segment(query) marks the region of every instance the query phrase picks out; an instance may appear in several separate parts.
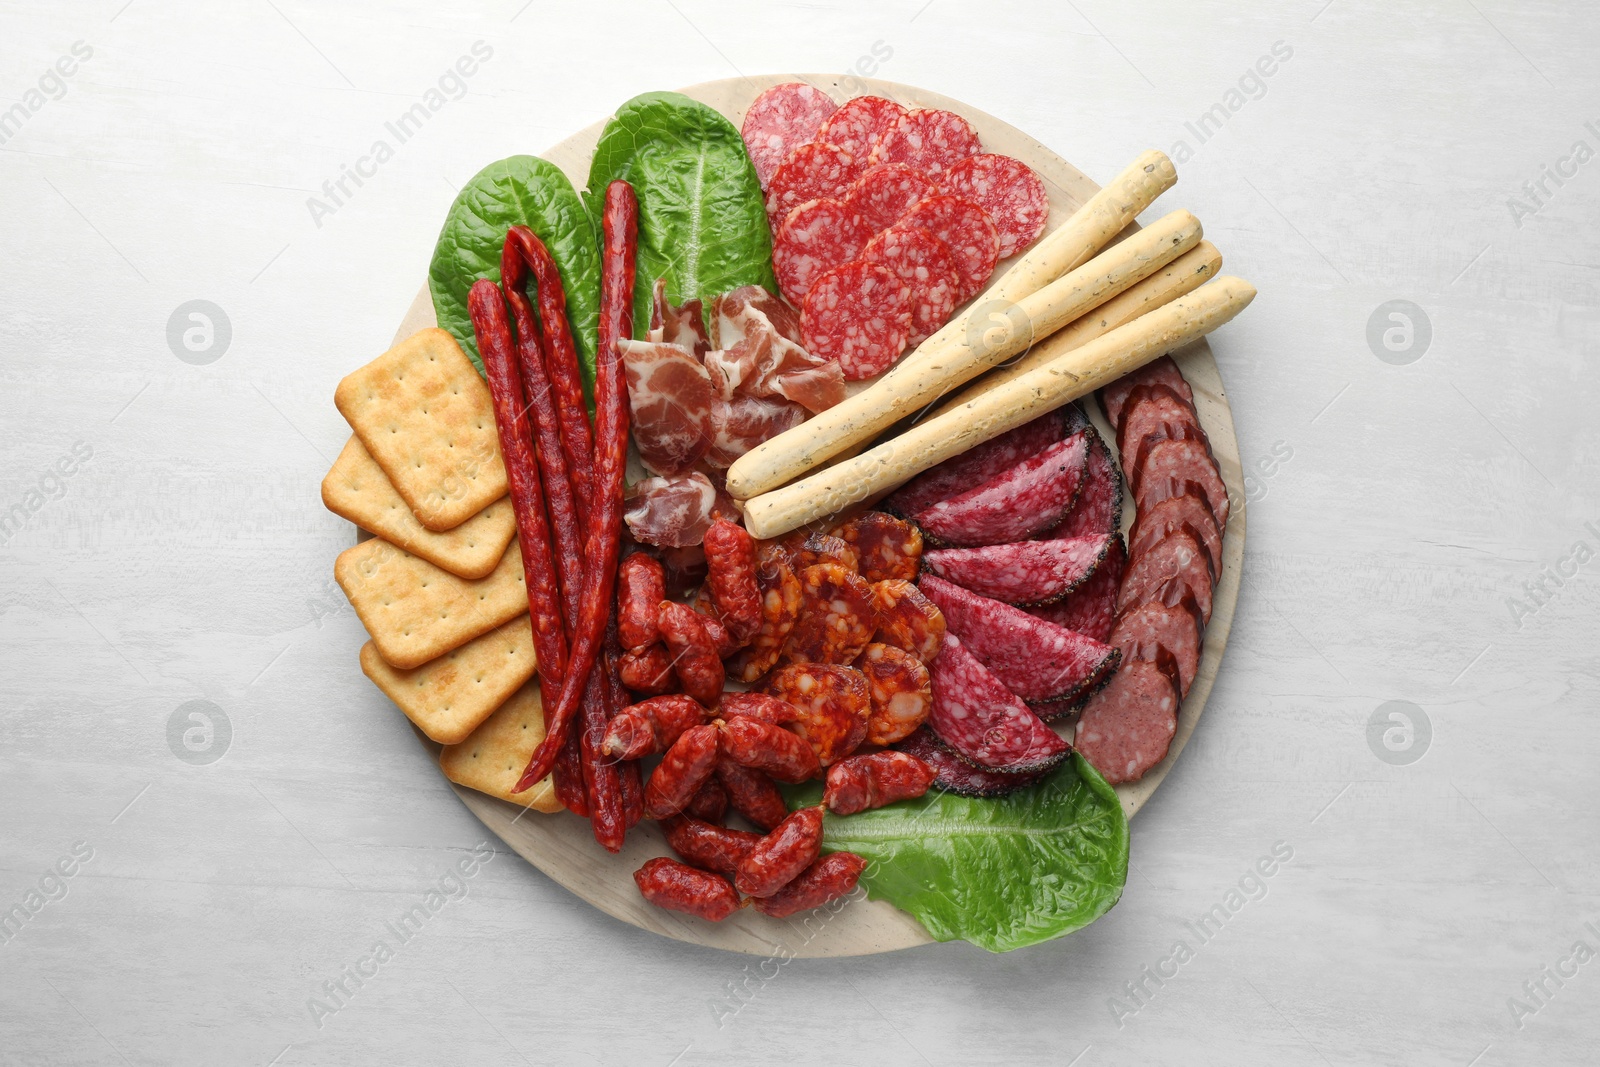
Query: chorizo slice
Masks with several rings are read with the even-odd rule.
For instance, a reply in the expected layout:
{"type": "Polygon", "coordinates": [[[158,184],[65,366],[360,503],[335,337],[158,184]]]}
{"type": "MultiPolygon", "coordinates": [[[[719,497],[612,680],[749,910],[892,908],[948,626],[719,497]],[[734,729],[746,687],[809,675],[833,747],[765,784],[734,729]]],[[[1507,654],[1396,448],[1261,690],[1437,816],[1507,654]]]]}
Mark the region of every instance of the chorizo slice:
{"type": "Polygon", "coordinates": [[[782,654],[788,662],[841,664],[853,661],[870,642],[877,627],[872,588],[857,574],[838,564],[819,564],[801,569],[802,608],[782,654]]]}
{"type": "Polygon", "coordinates": [[[787,666],[774,673],[766,685],[766,692],[793,705],[801,716],[787,727],[810,745],[820,765],[826,766],[851,753],[865,740],[870,719],[870,688],[865,675],[854,668],[834,664],[804,663],[787,666]]]}
{"type": "Polygon", "coordinates": [[[854,549],[857,557],[856,568],[864,580],[873,583],[886,580],[907,580],[917,578],[923,549],[923,539],[920,531],[910,523],[881,511],[871,511],[852,518],[835,529],[832,534],[854,549]]]}
{"type": "Polygon", "coordinates": [[[941,611],[912,581],[900,579],[877,582],[873,587],[875,613],[878,626],[873,640],[900,648],[913,654],[926,665],[937,657],[946,633],[947,624],[941,611]]]}
{"type": "Polygon", "coordinates": [[[794,569],[780,551],[765,551],[758,554],[757,581],[762,600],[762,624],[748,646],[735,654],[726,665],[727,675],[746,684],[756,682],[776,665],[801,610],[803,600],[801,583],[794,569]]]}
{"type": "Polygon", "coordinates": [[[866,742],[873,745],[886,746],[907,737],[926,721],[931,709],[932,699],[931,679],[927,667],[910,652],[884,643],[869,644],[855,665],[868,680],[870,705],[866,742]]]}

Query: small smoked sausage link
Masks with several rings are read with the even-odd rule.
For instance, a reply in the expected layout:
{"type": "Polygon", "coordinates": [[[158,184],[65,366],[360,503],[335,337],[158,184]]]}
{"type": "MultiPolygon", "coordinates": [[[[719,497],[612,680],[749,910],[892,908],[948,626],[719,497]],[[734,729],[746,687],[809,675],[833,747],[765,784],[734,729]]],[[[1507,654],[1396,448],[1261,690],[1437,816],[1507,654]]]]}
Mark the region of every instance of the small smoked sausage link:
{"type": "Polygon", "coordinates": [[[855,853],[834,852],[817,860],[786,886],[770,896],[753,900],[754,907],[770,917],[785,918],[832,901],[854,889],[867,862],[855,853]]]}
{"type": "Polygon", "coordinates": [[[619,760],[629,760],[664,752],[676,743],[685,731],[707,722],[704,708],[690,697],[679,695],[655,696],[624,708],[609,723],[601,748],[605,754],[619,760]]]}
{"type": "Polygon", "coordinates": [[[724,668],[715,646],[698,614],[684,604],[664,600],[659,603],[658,627],[674,663],[674,669],[686,693],[708,706],[716,704],[720,697],[725,679],[724,668]]]}
{"type": "Polygon", "coordinates": [[[849,815],[925,794],[935,778],[935,772],[920,760],[908,754],[895,751],[884,751],[844,759],[830,766],[827,773],[823,802],[829,810],[838,815],[849,815]]]}
{"type": "Polygon", "coordinates": [[[768,694],[755,692],[725,692],[717,713],[724,718],[735,715],[755,719],[776,726],[781,726],[798,721],[802,716],[801,710],[789,702],[768,694]]]}
{"type": "Polygon", "coordinates": [[[732,760],[747,767],[764,772],[779,781],[794,783],[804,782],[820,773],[820,764],[814,749],[797,735],[774,725],[742,716],[733,716],[724,720],[721,728],[723,749],[732,760]]]}
{"type": "Polygon", "coordinates": [[[741,893],[755,897],[769,896],[781,889],[806,869],[817,857],[820,851],[823,829],[823,812],[819,806],[798,809],[756,843],[741,861],[736,872],[735,885],[741,893]]]}
{"type": "Polygon", "coordinates": [[[722,827],[694,818],[679,816],[666,821],[663,826],[667,842],[685,861],[697,867],[717,873],[731,879],[735,876],[739,864],[761,838],[760,834],[722,827]]]}
{"type": "Polygon", "coordinates": [[[645,791],[645,813],[652,818],[661,819],[674,815],[682,810],[714,770],[718,751],[718,730],[709,724],[686,730],[667,751],[649,779],[645,791]]]}
{"type": "Polygon", "coordinates": [[[653,696],[675,692],[679,686],[670,656],[665,647],[657,641],[641,649],[631,649],[623,652],[618,661],[619,678],[627,688],[635,692],[653,696]]]}
{"type": "Polygon", "coordinates": [[[629,650],[643,649],[655,643],[658,637],[657,624],[660,602],[666,598],[664,569],[660,561],[643,552],[635,552],[624,559],[619,569],[617,584],[618,631],[621,642],[629,650]]]}
{"type": "Polygon", "coordinates": [[[788,809],[780,792],[770,778],[760,771],[739,764],[725,755],[719,755],[716,767],[716,776],[726,790],[730,806],[741,816],[764,831],[769,831],[787,817],[788,809]]]}
{"type": "Polygon", "coordinates": [[[683,810],[683,814],[694,819],[721,827],[724,823],[729,803],[728,795],[725,788],[713,773],[700,787],[683,810]]]}
{"type": "Polygon", "coordinates": [[[755,541],[742,527],[724,518],[714,521],[704,536],[703,545],[708,565],[707,583],[714,603],[733,639],[743,645],[758,632],[762,624],[762,600],[757,581],[755,541]]]}
{"type": "Polygon", "coordinates": [[[739,896],[727,879],[665,857],[657,857],[646,862],[633,876],[643,898],[661,908],[683,912],[715,922],[725,919],[741,907],[739,896]]]}

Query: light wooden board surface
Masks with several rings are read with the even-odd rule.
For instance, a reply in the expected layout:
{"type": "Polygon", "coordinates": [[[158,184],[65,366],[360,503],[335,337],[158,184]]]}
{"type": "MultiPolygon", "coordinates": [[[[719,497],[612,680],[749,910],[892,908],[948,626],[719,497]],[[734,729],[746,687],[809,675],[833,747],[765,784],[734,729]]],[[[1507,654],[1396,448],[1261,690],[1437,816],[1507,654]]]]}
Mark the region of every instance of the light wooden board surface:
{"type": "MultiPolygon", "coordinates": [[[[648,857],[671,854],[657,826],[647,822],[631,833],[621,854],[606,854],[594,841],[587,822],[564,812],[545,816],[452,783],[464,803],[508,846],[575,894],[614,917],[659,934],[704,945],[765,957],[773,954],[778,923],[748,908],[719,924],[665,911],[643,902],[630,876],[648,857]]],[[[1224,563],[1198,671],[1179,718],[1179,728],[1166,758],[1140,781],[1116,787],[1124,809],[1130,817],[1147,802],[1167,776],[1195,730],[1217,676],[1229,634],[1239,590],[1245,538],[1246,509],[1237,442],[1221,375],[1203,340],[1178,354],[1177,359],[1194,390],[1197,408],[1211,441],[1233,504],[1224,540],[1224,563]]],[[[1054,230],[1099,187],[1059,155],[1021,131],[973,107],[928,90],[877,79],[854,79],[847,90],[839,78],[817,75],[769,76],[707,82],[680,91],[721,111],[738,126],[751,101],[766,87],[788,81],[804,81],[824,90],[840,101],[868,92],[892,98],[908,106],[945,108],[962,114],[976,128],[986,150],[1021,158],[1043,177],[1052,205],[1046,230],[1054,230]]],[[[858,900],[834,917],[795,951],[801,957],[852,956],[909,948],[931,940],[919,923],[887,902],[858,900]]],[[[586,186],[590,157],[605,125],[601,120],[542,153],[565,171],[577,189],[586,186]]],[[[436,325],[431,299],[424,285],[395,334],[396,342],[422,328],[436,325]]],[[[1094,402],[1082,402],[1115,452],[1115,438],[1094,402]]],[[[1179,202],[1170,190],[1154,210],[1169,210],[1179,202]]],[[[1124,493],[1124,531],[1131,525],[1134,508],[1124,493]]],[[[421,744],[436,748],[419,734],[421,744]]]]}

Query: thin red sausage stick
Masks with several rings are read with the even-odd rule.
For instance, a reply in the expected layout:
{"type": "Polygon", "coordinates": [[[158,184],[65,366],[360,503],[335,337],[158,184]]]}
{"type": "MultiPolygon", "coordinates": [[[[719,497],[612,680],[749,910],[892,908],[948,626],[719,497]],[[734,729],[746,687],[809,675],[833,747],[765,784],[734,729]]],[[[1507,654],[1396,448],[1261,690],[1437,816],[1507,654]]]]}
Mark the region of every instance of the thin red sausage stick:
{"type": "Polygon", "coordinates": [[[590,678],[590,689],[595,692],[592,702],[586,694],[580,748],[589,801],[592,831],[597,842],[613,854],[621,850],[629,822],[618,761],[604,753],[602,748],[610,719],[623,706],[622,687],[617,675],[617,647],[614,624],[608,627],[605,644],[590,678]]]}
{"type": "MultiPolygon", "coordinates": [[[[557,741],[569,728],[584,681],[593,666],[605,625],[611,614],[620,543],[623,479],[628,430],[628,400],[621,358],[614,343],[609,343],[597,359],[596,406],[600,440],[598,470],[587,547],[583,607],[572,648],[571,667],[550,722],[550,733],[535,751],[517,787],[525,789],[541,779],[553,763],[557,741]]],[[[603,272],[618,284],[603,286],[615,300],[628,302],[631,317],[631,286],[623,287],[620,281],[633,277],[637,238],[637,205],[629,185],[615,182],[608,188],[603,222],[608,254],[603,272]],[[620,259],[609,254],[616,234],[622,234],[620,259]]],[[[541,277],[541,312],[546,308],[541,277]]],[[[569,450],[572,443],[563,435],[563,446],[569,450]]],[[[553,313],[565,317],[558,306],[553,313]]],[[[546,336],[552,335],[547,321],[546,336]]]]}

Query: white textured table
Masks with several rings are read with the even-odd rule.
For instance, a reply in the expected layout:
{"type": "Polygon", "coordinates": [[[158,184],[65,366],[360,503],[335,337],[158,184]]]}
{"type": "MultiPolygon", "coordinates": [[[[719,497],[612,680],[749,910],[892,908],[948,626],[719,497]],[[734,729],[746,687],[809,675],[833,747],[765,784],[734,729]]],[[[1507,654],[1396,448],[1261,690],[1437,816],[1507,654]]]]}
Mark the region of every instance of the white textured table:
{"type": "Polygon", "coordinates": [[[401,5],[107,3],[8,7],[0,17],[0,187],[6,254],[0,262],[0,813],[0,909],[37,910],[0,928],[0,1062],[26,1064],[630,1063],[1475,1064],[1592,1063],[1600,995],[1600,650],[1600,349],[1600,77],[1593,68],[1600,11],[1472,0],[1417,5],[1108,3],[796,5],[714,3],[401,5]],[[411,297],[453,190],[487,160],[549,145],[639,91],[758,71],[849,69],[934,88],[1017,124],[1102,179],[1149,145],[1174,154],[1182,182],[1161,204],[1189,207],[1261,298],[1213,340],[1253,479],[1244,587],[1224,669],[1193,743],[1134,828],[1133,873],[1120,906],[1083,934],[1001,958],[961,944],[845,961],[752,960],[651,937],[590,909],[504,850],[470,857],[487,835],[440,779],[405,722],[354,668],[362,631],[330,577],[349,527],[320,508],[316,485],[348,433],[330,400],[336,379],[380,350],[411,297]],[[451,894],[417,930],[389,927],[437,887],[451,894]],[[432,89],[440,106],[401,140],[388,127],[432,89]],[[182,338],[195,299],[232,333],[182,338]],[[471,76],[446,74],[482,40],[471,76]]]}

